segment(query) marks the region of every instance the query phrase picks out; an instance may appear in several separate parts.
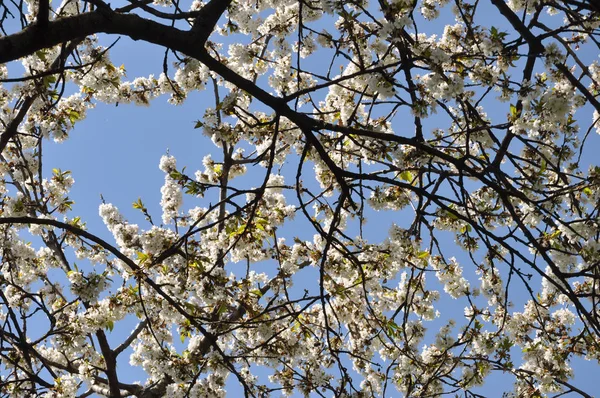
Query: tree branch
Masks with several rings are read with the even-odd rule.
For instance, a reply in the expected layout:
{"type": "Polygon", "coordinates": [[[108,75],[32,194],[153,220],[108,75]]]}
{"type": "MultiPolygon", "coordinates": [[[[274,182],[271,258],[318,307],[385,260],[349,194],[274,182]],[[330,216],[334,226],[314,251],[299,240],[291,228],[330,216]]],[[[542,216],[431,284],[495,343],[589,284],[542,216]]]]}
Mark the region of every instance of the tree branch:
{"type": "MultiPolygon", "coordinates": [[[[17,114],[8,124],[4,132],[0,136],[0,154],[3,152],[11,138],[17,135],[18,127],[24,119],[26,115],[38,96],[37,92],[25,98],[17,114]]],[[[42,77],[51,74],[59,73],[65,69],[62,68],[68,56],[77,46],[83,40],[77,39],[72,41],[65,47],[54,61],[50,67],[50,71],[54,71],[54,73],[42,73],[34,77],[42,77]]]]}
{"type": "Polygon", "coordinates": [[[148,324],[148,320],[146,319],[139,323],[132,333],[128,336],[126,340],[124,341],[117,347],[113,350],[115,357],[119,355],[122,352],[127,349],[139,334],[148,324]]]}
{"type": "Polygon", "coordinates": [[[200,10],[200,14],[195,18],[192,29],[192,32],[202,44],[204,44],[214,29],[219,19],[229,6],[233,0],[212,0],[200,10]]]}
{"type": "Polygon", "coordinates": [[[105,372],[108,380],[109,389],[110,393],[110,397],[120,397],[120,392],[118,376],[116,370],[116,356],[113,350],[111,349],[105,334],[101,329],[96,332],[96,336],[98,340],[99,344],[106,366],[105,372]]]}
{"type": "Polygon", "coordinates": [[[530,55],[536,55],[543,54],[544,48],[539,39],[533,35],[529,29],[524,25],[516,14],[509,7],[504,0],[491,0],[492,4],[494,4],[500,12],[508,21],[513,27],[526,41],[530,47],[534,51],[530,51],[530,55]]]}
{"type": "Polygon", "coordinates": [[[49,4],[50,0],[39,0],[38,10],[35,27],[38,29],[40,34],[43,34],[48,26],[50,5],[49,4]]]}

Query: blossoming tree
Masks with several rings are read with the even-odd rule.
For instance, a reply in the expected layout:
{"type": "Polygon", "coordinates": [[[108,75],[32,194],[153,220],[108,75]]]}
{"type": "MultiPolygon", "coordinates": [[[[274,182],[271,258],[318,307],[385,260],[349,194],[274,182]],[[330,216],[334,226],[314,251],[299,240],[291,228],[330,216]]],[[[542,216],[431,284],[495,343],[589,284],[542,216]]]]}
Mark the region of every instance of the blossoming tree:
{"type": "Polygon", "coordinates": [[[384,396],[478,396],[495,377],[511,378],[503,387],[507,396],[537,397],[560,392],[590,397],[571,368],[572,360],[597,373],[600,354],[600,268],[599,233],[600,169],[587,146],[598,145],[600,67],[598,63],[600,9],[592,0],[209,0],[131,0],[108,3],[101,0],[27,0],[0,3],[0,323],[0,390],[3,396],[217,397],[227,395],[257,397],[288,395],[355,397],[384,396]],[[160,214],[151,214],[142,198],[126,210],[98,199],[99,214],[113,237],[105,240],[72,210],[72,173],[44,163],[42,155],[73,134],[86,134],[76,126],[99,103],[152,105],[153,98],[166,95],[174,106],[187,100],[190,93],[205,90],[211,101],[202,103],[204,115],[194,126],[216,145],[184,168],[168,153],[159,161],[164,177],[160,214]],[[126,67],[111,63],[111,44],[118,35],[153,44],[165,54],[155,76],[126,76],[126,67]],[[136,368],[148,378],[136,384],[128,376],[136,368]],[[116,335],[112,329],[121,324],[133,325],[126,335],[116,335]],[[134,211],[147,218],[141,226],[128,221],[134,211]],[[385,239],[373,233],[381,225],[391,226],[385,239]]]}

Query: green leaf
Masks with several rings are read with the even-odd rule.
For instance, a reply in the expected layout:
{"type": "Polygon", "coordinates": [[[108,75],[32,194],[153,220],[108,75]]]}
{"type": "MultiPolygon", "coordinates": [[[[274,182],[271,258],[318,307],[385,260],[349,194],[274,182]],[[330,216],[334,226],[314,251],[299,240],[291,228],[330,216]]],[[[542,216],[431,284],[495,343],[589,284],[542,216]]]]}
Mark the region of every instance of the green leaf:
{"type": "Polygon", "coordinates": [[[57,79],[54,75],[50,75],[48,76],[44,76],[42,80],[42,83],[46,88],[51,87],[49,86],[57,81],[57,79]]]}
{"type": "Polygon", "coordinates": [[[81,119],[81,116],[79,112],[75,110],[71,109],[67,111],[68,116],[71,123],[71,124],[75,124],[77,121],[81,119]]]}
{"type": "Polygon", "coordinates": [[[268,220],[264,218],[256,218],[255,223],[256,226],[259,230],[264,231],[265,231],[265,227],[269,224],[268,220]]]}
{"type": "Polygon", "coordinates": [[[263,295],[262,291],[259,289],[254,289],[250,291],[250,293],[258,297],[259,298],[261,298],[263,295]]]}
{"type": "Polygon", "coordinates": [[[217,313],[219,315],[221,315],[227,311],[227,306],[224,304],[220,304],[218,308],[217,313]]]}
{"type": "Polygon", "coordinates": [[[450,212],[446,212],[446,216],[452,220],[457,220],[459,219],[458,215],[454,214],[456,213],[450,212]]]}
{"type": "Polygon", "coordinates": [[[499,40],[503,40],[508,34],[507,32],[503,32],[499,31],[496,27],[492,26],[490,29],[491,37],[493,39],[499,40]]]}
{"type": "Polygon", "coordinates": [[[540,170],[540,174],[544,173],[544,172],[547,168],[547,161],[544,159],[541,160],[540,170]]]}
{"type": "Polygon", "coordinates": [[[413,180],[413,175],[410,171],[406,170],[402,172],[399,177],[403,180],[408,182],[412,182],[413,180]]]}
{"type": "Polygon", "coordinates": [[[169,176],[175,180],[179,180],[184,177],[183,176],[181,173],[175,170],[171,172],[170,171],[169,176]]]}
{"type": "Polygon", "coordinates": [[[232,237],[243,234],[245,232],[246,228],[246,224],[241,224],[237,229],[232,231],[229,233],[229,237],[232,237]]]}
{"type": "Polygon", "coordinates": [[[45,50],[38,50],[40,51],[36,51],[35,54],[39,59],[45,62],[47,58],[46,59],[46,54],[45,50]]]}
{"type": "Polygon", "coordinates": [[[593,195],[593,192],[590,187],[586,187],[583,189],[583,193],[590,197],[593,195]]]}
{"type": "Polygon", "coordinates": [[[194,129],[197,129],[202,127],[205,125],[199,120],[198,119],[195,123],[194,129]]]}
{"type": "Polygon", "coordinates": [[[111,320],[109,320],[106,325],[106,328],[111,332],[113,331],[114,327],[114,322],[111,320]]]}
{"type": "Polygon", "coordinates": [[[138,264],[142,264],[150,260],[150,255],[147,254],[140,251],[138,251],[137,253],[136,251],[138,262],[138,264]]]}
{"type": "Polygon", "coordinates": [[[52,90],[48,91],[48,95],[49,94],[51,99],[55,101],[57,101],[60,97],[60,96],[56,90],[52,90]]]}
{"type": "Polygon", "coordinates": [[[136,209],[140,210],[145,211],[146,208],[141,200],[141,198],[138,198],[138,200],[134,202],[133,203],[132,205],[134,209],[136,209]]]}
{"type": "Polygon", "coordinates": [[[512,120],[516,120],[518,116],[518,112],[516,106],[512,104],[510,104],[510,115],[512,120]]]}
{"type": "Polygon", "coordinates": [[[73,226],[81,228],[86,225],[84,224],[86,223],[82,223],[81,219],[78,215],[76,218],[75,216],[72,220],[68,221],[68,224],[73,226]]]}
{"type": "Polygon", "coordinates": [[[387,332],[390,336],[396,336],[400,328],[399,327],[393,320],[389,320],[386,324],[387,332]]]}
{"type": "Polygon", "coordinates": [[[420,251],[417,255],[418,258],[421,259],[427,259],[429,256],[429,252],[427,251],[420,251]]]}
{"type": "Polygon", "coordinates": [[[72,206],[75,202],[67,197],[59,206],[59,208],[58,208],[60,212],[64,212],[67,210],[72,210],[72,206]]]}

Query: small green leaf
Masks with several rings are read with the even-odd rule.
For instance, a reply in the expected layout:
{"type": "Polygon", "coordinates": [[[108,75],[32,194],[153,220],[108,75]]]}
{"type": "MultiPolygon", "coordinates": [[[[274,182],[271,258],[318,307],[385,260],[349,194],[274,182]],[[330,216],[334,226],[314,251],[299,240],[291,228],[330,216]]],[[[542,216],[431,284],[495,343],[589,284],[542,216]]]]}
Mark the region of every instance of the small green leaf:
{"type": "Polygon", "coordinates": [[[400,174],[400,178],[405,181],[410,182],[414,181],[413,180],[413,176],[411,172],[407,170],[406,170],[401,173],[400,174]]]}
{"type": "Polygon", "coordinates": [[[454,214],[456,213],[450,212],[446,212],[446,216],[452,220],[457,220],[459,219],[458,215],[454,214]]]}
{"type": "Polygon", "coordinates": [[[218,308],[217,313],[219,315],[221,315],[227,311],[227,306],[224,304],[220,304],[218,308]]]}
{"type": "Polygon", "coordinates": [[[56,90],[52,90],[48,91],[48,95],[49,94],[51,99],[55,101],[57,101],[60,97],[60,96],[56,90]]]}
{"type": "Polygon", "coordinates": [[[516,106],[512,104],[510,104],[510,115],[512,120],[513,120],[517,119],[518,115],[518,112],[516,106]]]}
{"type": "Polygon", "coordinates": [[[79,112],[75,110],[71,109],[67,111],[68,116],[71,123],[71,124],[75,124],[77,121],[81,119],[81,116],[79,112]]]}
{"type": "Polygon", "coordinates": [[[141,199],[142,198],[138,198],[138,200],[134,202],[133,203],[132,205],[134,209],[142,210],[143,211],[146,209],[141,199]]]}
{"type": "Polygon", "coordinates": [[[68,210],[72,210],[72,206],[75,202],[67,197],[58,207],[59,212],[63,213],[67,211],[68,210]]]}
{"type": "Polygon", "coordinates": [[[241,224],[237,229],[232,231],[229,233],[229,237],[232,237],[243,234],[245,232],[246,228],[246,224],[241,224]]]}
{"type": "Polygon", "coordinates": [[[150,260],[150,255],[147,254],[139,251],[137,253],[136,251],[138,262],[138,264],[142,264],[150,260]]]}
{"type": "Polygon", "coordinates": [[[109,320],[106,325],[107,329],[111,332],[113,331],[114,327],[114,322],[111,320],[109,320]]]}
{"type": "Polygon", "coordinates": [[[205,125],[199,120],[198,119],[195,123],[194,129],[197,129],[202,127],[205,125]]]}
{"type": "Polygon", "coordinates": [[[255,220],[255,224],[258,229],[264,232],[265,231],[265,227],[269,224],[268,220],[264,218],[258,218],[255,220]]]}
{"type": "Polygon", "coordinates": [[[421,259],[427,259],[429,256],[429,252],[427,251],[420,251],[417,255],[418,258],[421,259]]]}
{"type": "Polygon", "coordinates": [[[540,174],[544,173],[544,172],[547,168],[547,161],[544,159],[541,160],[540,170],[540,174]]]}
{"type": "Polygon", "coordinates": [[[182,174],[175,170],[169,173],[169,176],[175,180],[179,180],[184,177],[183,176],[182,174]]]}
{"type": "Polygon", "coordinates": [[[36,51],[35,54],[39,59],[45,62],[46,60],[46,54],[44,50],[38,50],[40,51],[36,51]]]}
{"type": "Polygon", "coordinates": [[[86,224],[81,222],[81,218],[78,216],[76,217],[75,217],[67,223],[70,225],[75,226],[80,228],[86,225],[86,224]]]}
{"type": "Polygon", "coordinates": [[[47,88],[50,87],[51,84],[56,83],[57,80],[55,76],[54,75],[50,75],[48,76],[44,76],[42,80],[43,85],[47,88]]]}

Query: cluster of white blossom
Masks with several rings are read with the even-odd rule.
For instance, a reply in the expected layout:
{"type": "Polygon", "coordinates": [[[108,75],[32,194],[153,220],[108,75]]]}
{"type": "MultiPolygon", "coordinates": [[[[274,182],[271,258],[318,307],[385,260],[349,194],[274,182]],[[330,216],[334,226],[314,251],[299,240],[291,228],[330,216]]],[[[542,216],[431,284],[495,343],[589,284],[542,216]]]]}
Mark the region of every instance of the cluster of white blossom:
{"type": "Polygon", "coordinates": [[[172,156],[162,156],[159,167],[165,173],[165,181],[161,191],[162,197],[161,202],[163,223],[168,224],[177,217],[179,208],[182,203],[182,193],[181,188],[175,179],[169,174],[176,170],[176,159],[172,156]]]}
{"type": "Polygon", "coordinates": [[[436,271],[436,276],[444,286],[444,291],[452,297],[456,299],[469,293],[469,283],[462,275],[462,269],[454,257],[449,259],[448,263],[443,263],[439,257],[432,257],[430,261],[431,265],[436,271]]]}

